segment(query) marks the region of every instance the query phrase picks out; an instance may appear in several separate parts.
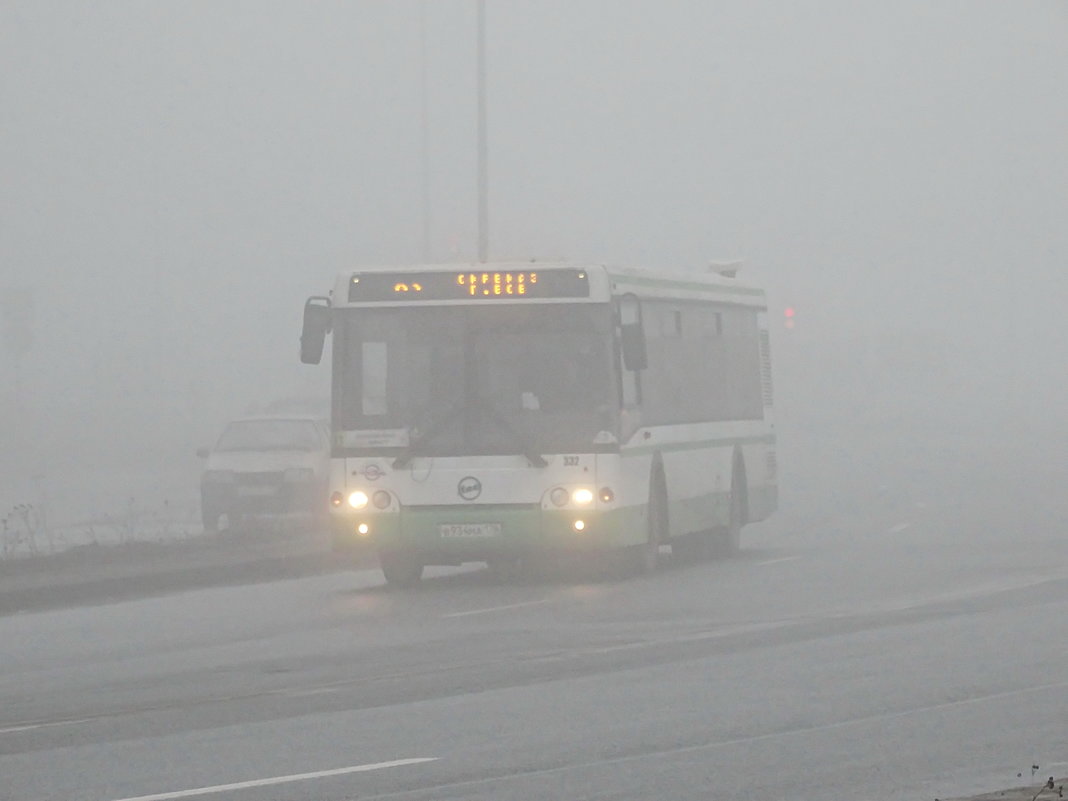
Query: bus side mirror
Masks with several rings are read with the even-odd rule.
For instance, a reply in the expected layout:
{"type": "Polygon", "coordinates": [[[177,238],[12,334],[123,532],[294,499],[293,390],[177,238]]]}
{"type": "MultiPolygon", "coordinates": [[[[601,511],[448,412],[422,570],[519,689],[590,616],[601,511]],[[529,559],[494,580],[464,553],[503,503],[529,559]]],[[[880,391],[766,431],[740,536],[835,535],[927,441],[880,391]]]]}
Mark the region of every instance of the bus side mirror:
{"type": "Polygon", "coordinates": [[[300,352],[301,362],[307,364],[319,364],[322,357],[326,335],[330,328],[330,303],[329,298],[321,297],[311,297],[306,302],[304,308],[302,333],[300,340],[300,352]]]}
{"type": "Polygon", "coordinates": [[[643,327],[640,322],[622,324],[621,329],[621,342],[624,367],[630,371],[638,371],[646,369],[647,363],[646,342],[643,327]]]}

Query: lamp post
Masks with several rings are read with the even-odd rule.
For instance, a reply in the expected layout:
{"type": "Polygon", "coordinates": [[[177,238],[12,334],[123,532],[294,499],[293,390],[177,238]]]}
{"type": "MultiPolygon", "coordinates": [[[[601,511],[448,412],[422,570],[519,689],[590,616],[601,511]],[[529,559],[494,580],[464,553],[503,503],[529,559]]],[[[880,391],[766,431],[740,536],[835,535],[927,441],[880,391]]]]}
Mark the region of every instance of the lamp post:
{"type": "Polygon", "coordinates": [[[429,179],[429,121],[427,87],[427,53],[426,22],[427,0],[420,1],[419,16],[420,71],[419,75],[420,91],[420,115],[421,137],[420,146],[422,222],[422,259],[424,263],[429,263],[431,259],[430,228],[430,216],[431,212],[429,179]]]}
{"type": "Polygon", "coordinates": [[[488,177],[486,123],[485,51],[485,0],[477,0],[477,67],[478,129],[478,261],[483,262],[488,260],[488,206],[487,195],[488,177]]]}

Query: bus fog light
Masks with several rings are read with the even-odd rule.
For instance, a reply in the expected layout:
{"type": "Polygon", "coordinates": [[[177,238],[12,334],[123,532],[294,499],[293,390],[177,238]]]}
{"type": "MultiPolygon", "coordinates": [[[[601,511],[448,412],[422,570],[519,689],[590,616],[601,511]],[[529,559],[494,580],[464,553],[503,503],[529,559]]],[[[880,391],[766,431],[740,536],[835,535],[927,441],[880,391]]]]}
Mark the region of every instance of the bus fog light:
{"type": "Polygon", "coordinates": [[[581,532],[585,530],[586,526],[585,522],[580,519],[573,522],[573,527],[576,532],[581,532]]]}
{"type": "Polygon", "coordinates": [[[357,527],[357,533],[361,536],[367,536],[370,531],[369,525],[366,523],[360,523],[357,527]]]}
{"type": "Polygon", "coordinates": [[[366,493],[357,490],[351,493],[348,498],[348,502],[351,507],[358,510],[366,508],[369,499],[366,493]]]}
{"type": "Polygon", "coordinates": [[[379,490],[373,493],[372,499],[375,507],[379,509],[385,509],[389,507],[392,501],[390,494],[383,490],[379,490]]]}
{"type": "Polygon", "coordinates": [[[611,503],[614,499],[614,493],[612,489],[606,486],[601,488],[599,492],[599,498],[601,502],[606,503],[611,503]]]}
{"type": "Polygon", "coordinates": [[[570,494],[565,488],[557,487],[552,490],[550,494],[550,500],[555,506],[560,507],[567,505],[570,499],[570,494]]]}
{"type": "Polygon", "coordinates": [[[581,488],[574,491],[572,498],[573,502],[578,505],[587,505],[593,501],[593,492],[590,490],[585,488],[581,488]]]}

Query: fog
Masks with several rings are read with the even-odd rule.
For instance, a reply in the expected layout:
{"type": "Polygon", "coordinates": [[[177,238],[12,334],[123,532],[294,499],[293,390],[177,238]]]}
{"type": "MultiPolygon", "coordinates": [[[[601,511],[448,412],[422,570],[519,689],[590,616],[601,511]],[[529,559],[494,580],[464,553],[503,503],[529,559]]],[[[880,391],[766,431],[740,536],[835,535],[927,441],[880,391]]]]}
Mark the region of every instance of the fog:
{"type": "MultiPolygon", "coordinates": [[[[1068,292],[1068,8],[1063,3],[639,2],[516,2],[487,4],[490,258],[558,258],[703,270],[710,260],[743,259],[745,276],[769,288],[783,446],[839,420],[901,439],[922,438],[925,451],[996,431],[1021,440],[1064,430],[1067,352],[1063,318],[1068,292]],[[782,325],[785,307],[797,309],[793,329],[782,325]]],[[[228,418],[290,398],[325,398],[330,371],[299,365],[296,348],[303,299],[326,291],[335,273],[365,263],[411,263],[423,259],[420,75],[425,56],[431,260],[473,260],[476,251],[475,4],[456,1],[368,3],[9,3],[0,7],[0,309],[5,330],[26,329],[0,341],[1,501],[7,506],[47,493],[71,518],[101,510],[136,492],[195,503],[196,447],[211,442],[228,418]]],[[[1024,445],[1007,449],[1009,471],[1036,464],[1024,445]]],[[[806,454],[797,452],[783,469],[801,473],[806,454]]]]}

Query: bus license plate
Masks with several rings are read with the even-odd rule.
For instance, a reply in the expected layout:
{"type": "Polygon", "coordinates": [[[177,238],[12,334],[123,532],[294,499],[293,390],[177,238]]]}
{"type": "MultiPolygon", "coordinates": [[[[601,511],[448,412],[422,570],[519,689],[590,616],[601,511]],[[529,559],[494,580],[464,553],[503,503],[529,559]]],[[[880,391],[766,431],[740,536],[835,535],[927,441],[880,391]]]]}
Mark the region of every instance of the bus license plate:
{"type": "Polygon", "coordinates": [[[475,523],[473,524],[441,524],[439,527],[440,537],[445,538],[470,539],[499,537],[503,528],[500,523],[475,523]]]}

